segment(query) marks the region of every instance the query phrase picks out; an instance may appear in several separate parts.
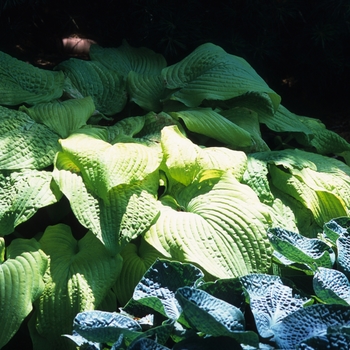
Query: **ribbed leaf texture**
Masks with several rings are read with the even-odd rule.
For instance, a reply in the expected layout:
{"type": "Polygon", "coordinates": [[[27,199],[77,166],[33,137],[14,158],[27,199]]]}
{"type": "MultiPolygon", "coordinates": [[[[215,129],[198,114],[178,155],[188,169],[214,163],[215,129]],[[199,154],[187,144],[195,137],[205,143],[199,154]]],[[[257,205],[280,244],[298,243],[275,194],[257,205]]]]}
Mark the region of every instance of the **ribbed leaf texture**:
{"type": "Polygon", "coordinates": [[[42,169],[52,164],[56,153],[59,149],[58,140],[60,136],[44,125],[37,123],[26,114],[22,112],[11,110],[5,107],[0,106],[0,169],[9,169],[13,170],[26,168],[33,169],[42,169]]]}
{"type": "Polygon", "coordinates": [[[63,94],[64,78],[64,74],[61,72],[55,72],[38,68],[27,63],[16,59],[5,53],[0,51],[0,104],[13,106],[25,103],[32,105],[43,102],[47,102],[59,98],[63,94]]]}
{"type": "Polygon", "coordinates": [[[6,344],[18,330],[21,324],[33,309],[32,304],[44,290],[43,276],[46,270],[48,263],[47,256],[39,248],[39,243],[34,239],[16,239],[8,246],[6,254],[8,259],[3,260],[5,249],[5,243],[3,238],[0,238],[0,250],[1,254],[0,269],[0,321],[2,325],[0,329],[0,349],[6,344]]]}

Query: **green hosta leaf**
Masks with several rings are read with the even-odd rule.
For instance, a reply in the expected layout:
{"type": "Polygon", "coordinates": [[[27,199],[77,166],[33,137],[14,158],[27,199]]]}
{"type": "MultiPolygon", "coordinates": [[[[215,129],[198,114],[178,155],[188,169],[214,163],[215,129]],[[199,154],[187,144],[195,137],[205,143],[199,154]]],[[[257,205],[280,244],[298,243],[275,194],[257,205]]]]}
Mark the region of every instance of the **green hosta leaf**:
{"type": "Polygon", "coordinates": [[[0,197],[1,201],[0,208],[0,236],[12,233],[15,227],[31,218],[36,213],[38,209],[49,205],[55,203],[60,199],[62,195],[55,184],[52,180],[52,175],[50,172],[34,170],[25,170],[22,172],[12,172],[6,171],[0,172],[0,197]]]}
{"type": "Polygon", "coordinates": [[[55,154],[59,148],[58,140],[59,136],[44,125],[38,124],[26,114],[0,106],[0,169],[11,169],[11,170],[27,168],[34,169],[42,169],[52,164],[55,154]]]}
{"type": "Polygon", "coordinates": [[[114,313],[95,310],[93,311],[87,311],[79,313],[74,319],[73,324],[73,331],[90,341],[102,343],[112,343],[117,341],[122,333],[127,339],[130,335],[133,339],[138,336],[142,330],[142,329],[138,322],[129,317],[113,312],[114,313]]]}
{"type": "Polygon", "coordinates": [[[341,272],[336,270],[325,268],[319,267],[316,272],[313,279],[313,287],[316,294],[324,303],[331,304],[335,304],[350,305],[350,285],[349,281],[345,275],[341,272]]]}
{"type": "Polygon", "coordinates": [[[42,249],[50,258],[50,265],[44,277],[45,289],[36,303],[36,311],[31,320],[30,331],[36,349],[61,349],[67,347],[67,340],[61,337],[62,334],[70,334],[72,330],[73,319],[80,312],[87,310],[92,310],[100,304],[119,275],[122,265],[122,259],[120,255],[112,256],[93,234],[90,230],[80,241],[74,239],[69,226],[60,224],[55,226],[49,226],[44,233],[40,241],[42,249]]]}
{"type": "Polygon", "coordinates": [[[18,105],[23,103],[34,104],[51,101],[60,97],[63,93],[64,75],[62,72],[54,72],[37,68],[25,62],[18,60],[3,52],[0,52],[0,104],[7,105],[18,105]]]}
{"type": "MultiPolygon", "coordinates": [[[[6,253],[7,260],[1,259],[0,264],[0,321],[2,325],[0,332],[0,348],[2,348],[12,337],[17,331],[24,320],[32,310],[32,303],[37,299],[44,289],[43,276],[47,267],[47,257],[39,248],[38,242],[33,239],[15,239],[9,246],[6,253]]],[[[0,249],[3,257],[5,248],[4,239],[0,237],[0,249]]]]}
{"type": "Polygon", "coordinates": [[[214,169],[231,172],[237,179],[241,179],[246,167],[246,157],[245,153],[228,149],[223,147],[215,147],[201,148],[193,143],[181,133],[177,126],[164,127],[161,133],[161,144],[163,151],[166,171],[174,180],[188,186],[196,177],[200,171],[214,169]]]}
{"type": "Polygon", "coordinates": [[[98,111],[106,115],[112,115],[121,111],[124,107],[127,101],[126,89],[125,82],[121,76],[116,72],[107,68],[99,62],[88,61],[72,58],[70,60],[64,61],[55,67],[56,70],[62,70],[69,79],[66,83],[67,85],[71,84],[85,97],[91,96],[98,111]]]}
{"type": "Polygon", "coordinates": [[[207,43],[200,46],[189,55],[181,61],[162,70],[162,76],[168,89],[176,90],[169,95],[170,99],[179,101],[190,107],[198,107],[204,99],[211,100],[227,100],[240,95],[250,92],[259,92],[268,93],[276,110],[280,102],[280,98],[275,92],[270,89],[264,81],[244,59],[233,55],[228,54],[220,47],[210,43],[207,43]]]}
{"type": "Polygon", "coordinates": [[[224,301],[214,297],[206,292],[205,291],[188,287],[182,287],[177,290],[176,297],[182,307],[184,316],[191,326],[193,328],[203,333],[211,335],[215,337],[220,336],[230,336],[242,343],[249,344],[254,346],[258,346],[258,335],[252,332],[245,332],[245,320],[242,311],[238,308],[224,301]]]}
{"type": "Polygon", "coordinates": [[[164,94],[164,84],[162,79],[160,75],[140,74],[131,70],[127,76],[127,90],[130,97],[130,101],[134,102],[145,110],[150,111],[158,111],[162,110],[162,105],[161,100],[164,94]]]}
{"type": "Polygon", "coordinates": [[[317,304],[300,309],[289,315],[273,326],[273,330],[275,335],[274,339],[278,347],[282,349],[295,349],[299,343],[312,337],[323,336],[333,328],[350,327],[350,306],[336,305],[337,304],[329,305],[317,304]]]}
{"type": "Polygon", "coordinates": [[[104,66],[117,72],[122,76],[126,77],[130,71],[142,74],[158,74],[166,66],[166,62],[163,56],[147,48],[142,47],[140,48],[133,48],[124,40],[121,46],[117,48],[103,48],[98,45],[91,45],[90,50],[90,57],[93,61],[97,61],[104,65],[104,66]]]}
{"type": "Polygon", "coordinates": [[[123,259],[123,266],[119,277],[114,287],[119,303],[124,306],[132,296],[135,287],[142,277],[150,267],[158,258],[162,258],[161,254],[144,240],[141,236],[138,241],[128,243],[121,252],[121,255],[123,259]]]}
{"type": "Polygon", "coordinates": [[[120,251],[125,244],[142,233],[147,230],[156,218],[159,212],[155,196],[158,186],[158,174],[154,173],[141,181],[135,182],[131,184],[121,184],[109,190],[103,199],[90,192],[85,184],[77,166],[71,160],[65,153],[58,153],[55,165],[54,176],[56,183],[69,200],[72,210],[79,221],[83,226],[91,230],[106,247],[113,254],[120,251]]]}
{"type": "Polygon", "coordinates": [[[209,108],[199,108],[190,110],[178,112],[171,112],[169,113],[173,118],[177,120],[181,119],[189,130],[212,138],[236,149],[242,149],[251,147],[253,143],[250,133],[227,119],[218,113],[209,108]]]}
{"type": "Polygon", "coordinates": [[[94,111],[95,107],[91,97],[86,97],[86,98],[66,100],[67,101],[55,101],[47,103],[38,104],[30,108],[22,106],[18,109],[27,113],[36,122],[44,124],[63,138],[68,137],[72,132],[86,124],[87,121],[94,111]]]}
{"type": "Polygon", "coordinates": [[[152,173],[156,172],[161,162],[161,150],[159,146],[151,147],[144,143],[117,143],[112,145],[102,140],[85,134],[78,133],[72,135],[66,139],[60,141],[62,147],[62,151],[76,166],[80,171],[87,188],[92,193],[103,199],[107,199],[107,194],[112,188],[122,184],[131,184],[142,180],[152,173]]]}
{"type": "MultiPolygon", "coordinates": [[[[303,121],[304,117],[296,115],[280,104],[279,107],[274,115],[272,115],[265,113],[259,113],[259,120],[261,123],[266,124],[268,128],[274,131],[279,132],[291,132],[300,133],[309,136],[310,140],[314,137],[313,132],[303,121]]],[[[254,107],[251,108],[255,111],[254,107]]]]}
{"type": "Polygon", "coordinates": [[[274,336],[273,326],[281,321],[288,315],[305,306],[310,301],[306,297],[300,296],[299,292],[287,285],[285,280],[283,280],[278,276],[274,276],[262,274],[251,274],[240,278],[240,279],[249,297],[249,301],[250,307],[254,316],[256,326],[261,337],[266,338],[270,338],[274,336]]]}
{"type": "Polygon", "coordinates": [[[214,282],[208,282],[198,285],[197,288],[205,291],[211,295],[217,298],[227,302],[239,308],[244,313],[246,305],[245,302],[245,297],[241,282],[240,282],[239,278],[234,278],[232,279],[219,279],[214,282]]]}
{"type": "Polygon", "coordinates": [[[268,146],[262,138],[260,130],[260,126],[259,122],[258,113],[257,113],[251,109],[243,107],[236,107],[228,110],[221,111],[220,114],[222,115],[236,125],[245,130],[250,134],[253,142],[253,145],[249,151],[252,152],[262,151],[266,151],[270,150],[268,146]]]}
{"type": "MultiPolygon", "coordinates": [[[[287,149],[289,150],[256,153],[251,156],[267,163],[271,179],[270,184],[272,184],[280,191],[292,197],[303,205],[304,208],[311,211],[315,222],[321,227],[324,223],[335,217],[346,216],[349,210],[350,206],[348,193],[350,188],[349,183],[350,168],[342,162],[332,158],[304,151],[287,149]]],[[[308,235],[305,228],[304,236],[308,235]]]]}
{"type": "Polygon", "coordinates": [[[312,270],[316,266],[330,268],[333,266],[335,259],[334,251],[324,242],[318,239],[311,239],[303,236],[297,233],[279,228],[270,228],[267,234],[272,245],[277,252],[281,254],[289,260],[297,263],[304,264],[312,270]]]}
{"type": "Polygon", "coordinates": [[[240,184],[231,174],[206,171],[187,187],[180,186],[172,188],[172,193],[161,199],[160,208],[161,214],[157,221],[145,235],[145,239],[165,256],[179,261],[195,263],[211,275],[220,278],[227,278],[245,275],[250,272],[266,272],[270,265],[271,247],[267,240],[266,229],[270,223],[270,219],[265,207],[254,193],[248,186],[240,184]]]}
{"type": "Polygon", "coordinates": [[[133,305],[135,301],[139,304],[149,307],[165,316],[176,320],[180,316],[181,308],[175,297],[175,293],[178,288],[185,286],[193,286],[197,280],[203,277],[203,272],[191,264],[183,264],[179,262],[162,260],[158,259],[148,270],[141,279],[135,288],[131,301],[125,306],[124,310],[129,313],[133,314],[133,305]]]}

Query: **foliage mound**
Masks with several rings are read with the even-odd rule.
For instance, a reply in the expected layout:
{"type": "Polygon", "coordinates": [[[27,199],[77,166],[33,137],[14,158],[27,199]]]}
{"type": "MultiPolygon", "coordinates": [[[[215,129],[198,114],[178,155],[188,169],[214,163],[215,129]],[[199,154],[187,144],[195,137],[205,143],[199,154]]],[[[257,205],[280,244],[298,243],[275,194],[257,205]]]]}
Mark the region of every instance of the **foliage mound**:
{"type": "MultiPolygon", "coordinates": [[[[125,42],[118,48],[91,47],[90,60],[71,59],[60,64],[51,72],[26,65],[4,53],[0,53],[0,74],[0,223],[2,274],[0,300],[2,320],[13,320],[0,334],[0,347],[5,345],[25,321],[28,325],[34,349],[66,349],[75,347],[63,334],[71,334],[74,316],[83,313],[75,322],[81,324],[90,319],[84,312],[91,310],[113,311],[127,303],[140,279],[152,264],[159,258],[197,266],[208,281],[271,273],[275,257],[288,266],[309,265],[314,259],[319,265],[319,286],[323,285],[325,277],[334,262],[334,255],[325,244],[314,241],[325,223],[334,218],[349,216],[349,143],[330,131],[318,120],[293,114],[280,104],[280,98],[244,59],[230,54],[212,43],[203,44],[178,63],[168,66],[163,57],[146,48],[132,48],[125,42]],[[278,255],[280,247],[290,252],[283,257],[278,255]],[[316,255],[307,255],[306,246],[316,255]],[[288,250],[293,239],[298,243],[288,250]]],[[[218,326],[218,333],[210,335],[232,338],[243,344],[256,345],[257,335],[246,334],[242,312],[230,307],[226,311],[235,319],[218,326]]],[[[171,299],[178,309],[165,325],[170,335],[182,308],[194,306],[204,293],[192,289],[194,280],[171,299]]],[[[125,322],[130,332],[139,332],[139,326],[129,320],[113,318],[109,322],[125,322]]],[[[206,334],[211,323],[202,325],[192,319],[189,325],[206,334]]],[[[213,306],[210,319],[216,321],[215,300],[213,306]]],[[[336,243],[346,245],[346,241],[337,238],[336,243]]]]}

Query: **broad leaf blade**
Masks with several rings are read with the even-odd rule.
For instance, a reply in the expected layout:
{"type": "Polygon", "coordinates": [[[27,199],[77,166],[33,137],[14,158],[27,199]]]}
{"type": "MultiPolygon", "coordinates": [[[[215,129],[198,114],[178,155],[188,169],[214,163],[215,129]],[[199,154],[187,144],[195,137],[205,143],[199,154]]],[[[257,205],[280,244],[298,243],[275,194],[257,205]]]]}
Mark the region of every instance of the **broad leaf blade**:
{"type": "Polygon", "coordinates": [[[133,295],[133,299],[131,303],[126,305],[124,310],[131,314],[133,301],[137,301],[137,303],[147,306],[168,317],[175,320],[180,316],[181,310],[180,306],[175,298],[175,294],[178,288],[185,286],[193,286],[198,279],[203,277],[203,273],[197,268],[190,264],[183,264],[179,262],[172,262],[164,260],[157,260],[148,270],[135,288],[133,295]]]}
{"type": "Polygon", "coordinates": [[[250,133],[227,119],[218,113],[209,108],[200,108],[178,112],[169,112],[170,115],[177,120],[182,119],[189,131],[207,136],[232,147],[235,149],[244,149],[252,146],[253,142],[250,133]]]}
{"type": "Polygon", "coordinates": [[[172,193],[162,198],[160,206],[161,214],[157,221],[145,235],[145,239],[163,254],[164,256],[184,262],[195,263],[208,273],[219,278],[227,278],[241,276],[251,272],[266,272],[270,265],[271,249],[266,236],[266,229],[271,221],[265,207],[260,202],[254,192],[247,186],[241,184],[231,175],[208,171],[200,175],[190,186],[173,188],[172,193]]]}
{"type": "Polygon", "coordinates": [[[95,309],[101,302],[119,275],[122,265],[121,255],[111,256],[106,249],[90,231],[81,240],[76,241],[72,235],[70,227],[62,224],[54,226],[49,226],[44,233],[40,241],[42,249],[50,258],[50,265],[44,277],[45,285],[45,290],[36,303],[36,311],[32,317],[30,328],[32,340],[37,349],[60,348],[67,346],[67,340],[61,337],[62,334],[71,334],[74,317],[80,312],[95,309]]]}
{"type": "Polygon", "coordinates": [[[0,169],[9,169],[13,170],[26,168],[33,169],[42,169],[52,164],[55,154],[59,150],[58,135],[45,126],[37,123],[26,114],[0,106],[0,169]]]}
{"type": "Polygon", "coordinates": [[[74,131],[85,125],[87,121],[95,110],[95,107],[92,99],[90,96],[85,98],[67,100],[62,102],[60,101],[55,101],[47,103],[38,104],[30,108],[23,106],[18,109],[25,112],[34,120],[45,125],[63,138],[67,137],[74,131]]]}
{"type": "Polygon", "coordinates": [[[277,346],[283,349],[295,349],[299,343],[309,338],[326,334],[332,327],[337,328],[335,327],[341,328],[343,326],[349,327],[350,323],[350,307],[341,305],[329,305],[317,304],[302,308],[287,316],[280,322],[274,325],[273,329],[277,346]]]}
{"type": "Polygon", "coordinates": [[[41,208],[57,202],[61,198],[62,194],[54,183],[50,172],[34,170],[26,170],[22,172],[0,172],[0,197],[1,201],[0,210],[0,236],[12,233],[15,227],[29,219],[41,208]]]}
{"type": "MultiPolygon", "coordinates": [[[[0,348],[2,348],[12,337],[17,331],[24,320],[32,310],[32,304],[44,290],[43,276],[47,267],[47,257],[39,248],[38,242],[33,239],[16,239],[11,243],[7,249],[7,260],[1,261],[0,268],[0,321],[2,325],[0,332],[0,348]]],[[[4,240],[0,237],[0,249],[4,250],[4,240]]]]}
{"type": "Polygon", "coordinates": [[[350,285],[349,281],[345,275],[341,272],[336,270],[320,267],[319,267],[316,272],[313,279],[313,287],[316,294],[323,302],[329,304],[333,304],[350,305],[350,285]]]}
{"type": "Polygon", "coordinates": [[[270,338],[274,336],[273,326],[279,323],[283,318],[301,308],[309,301],[306,297],[300,296],[299,292],[293,289],[284,282],[280,277],[263,274],[251,274],[240,278],[240,279],[249,297],[249,302],[255,321],[260,336],[264,338],[270,338]]]}
{"type": "Polygon", "coordinates": [[[162,70],[162,76],[166,84],[166,88],[175,90],[168,98],[179,101],[190,107],[198,107],[204,99],[211,100],[227,100],[251,91],[268,93],[276,110],[280,101],[280,97],[270,89],[260,76],[255,71],[244,59],[236,56],[227,54],[222,48],[211,43],[207,43],[200,46],[189,55],[181,61],[162,70]]]}
{"type": "Polygon", "coordinates": [[[0,52],[0,104],[13,106],[25,103],[31,104],[31,105],[43,102],[47,102],[61,97],[63,92],[64,78],[64,74],[61,72],[54,72],[35,67],[25,62],[18,60],[3,52],[0,52]]]}
{"type": "Polygon", "coordinates": [[[57,70],[62,70],[69,79],[66,83],[69,85],[70,83],[80,92],[83,97],[91,96],[98,111],[108,116],[120,112],[125,106],[127,99],[125,82],[121,76],[116,72],[108,69],[99,62],[92,61],[88,61],[73,58],[62,62],[54,68],[57,70]]]}

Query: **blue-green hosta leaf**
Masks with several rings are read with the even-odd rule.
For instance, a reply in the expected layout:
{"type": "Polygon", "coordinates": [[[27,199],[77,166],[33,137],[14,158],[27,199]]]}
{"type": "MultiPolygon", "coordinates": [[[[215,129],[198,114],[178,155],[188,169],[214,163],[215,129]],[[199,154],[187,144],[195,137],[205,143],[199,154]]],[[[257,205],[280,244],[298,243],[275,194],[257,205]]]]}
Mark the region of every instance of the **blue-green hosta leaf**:
{"type": "Polygon", "coordinates": [[[114,289],[116,293],[119,303],[123,306],[127,303],[132,296],[135,287],[145,273],[158,258],[162,258],[161,254],[153,247],[146,242],[141,235],[138,241],[128,243],[121,252],[121,255],[123,259],[123,266],[119,277],[115,284],[114,289]]]}
{"type": "Polygon", "coordinates": [[[178,289],[175,295],[180,305],[181,305],[183,314],[191,327],[201,332],[214,336],[230,336],[242,343],[257,346],[258,342],[258,337],[256,333],[250,332],[245,332],[245,319],[242,311],[238,308],[222,300],[217,298],[202,290],[189,287],[183,287],[178,289]]]}
{"type": "Polygon", "coordinates": [[[82,95],[84,97],[91,96],[98,111],[108,116],[113,115],[121,111],[124,107],[127,101],[126,87],[124,79],[116,72],[107,68],[99,62],[88,61],[72,58],[70,60],[64,61],[55,67],[56,70],[62,70],[69,79],[66,84],[71,83],[82,95]]]}
{"type": "Polygon", "coordinates": [[[348,217],[338,217],[340,218],[335,218],[324,224],[323,228],[323,232],[326,238],[330,240],[333,244],[336,244],[336,242],[339,237],[344,235],[350,232],[349,230],[350,226],[350,218],[348,217]]]}
{"type": "Polygon", "coordinates": [[[258,113],[257,113],[251,109],[243,107],[237,107],[222,111],[219,113],[222,115],[233,123],[237,125],[241,128],[245,130],[250,134],[253,141],[253,145],[247,151],[251,152],[266,151],[270,150],[267,144],[262,138],[260,128],[258,113]]]}
{"type": "Polygon", "coordinates": [[[171,349],[167,347],[160,344],[156,341],[153,340],[149,338],[141,338],[134,341],[128,348],[128,350],[169,350],[171,349]]]}
{"type": "Polygon", "coordinates": [[[349,279],[350,277],[350,234],[346,232],[346,235],[343,235],[337,239],[337,249],[338,253],[337,260],[337,264],[338,270],[343,272],[349,279]]]}
{"type": "Polygon", "coordinates": [[[162,76],[165,82],[166,89],[176,89],[168,98],[179,101],[190,107],[198,107],[204,99],[211,100],[227,100],[240,95],[250,92],[260,92],[267,93],[271,99],[275,109],[277,109],[281,99],[274,91],[270,89],[264,81],[248,63],[242,58],[227,53],[220,47],[210,43],[207,43],[200,46],[189,55],[179,62],[162,70],[162,76]]]}
{"type": "Polygon", "coordinates": [[[219,278],[228,278],[246,275],[251,272],[266,272],[271,262],[271,247],[267,239],[266,230],[271,222],[265,206],[261,204],[255,193],[247,186],[240,183],[229,173],[206,171],[187,187],[179,186],[173,188],[171,193],[161,199],[160,208],[161,214],[157,221],[145,235],[145,239],[157,249],[166,257],[185,262],[195,263],[208,273],[219,278]]]}
{"type": "Polygon", "coordinates": [[[244,313],[246,305],[245,302],[245,297],[241,282],[239,278],[233,278],[231,279],[219,279],[214,282],[209,282],[203,283],[197,286],[197,288],[205,291],[213,296],[217,298],[225,301],[239,308],[244,313]]]}
{"type": "Polygon", "coordinates": [[[161,100],[163,96],[164,92],[164,84],[160,74],[156,75],[146,74],[139,74],[134,71],[130,71],[127,77],[127,90],[130,97],[130,101],[134,102],[142,108],[147,111],[153,111],[157,112],[162,110],[162,105],[161,100]]]}
{"type": "Polygon", "coordinates": [[[126,306],[124,310],[129,313],[134,312],[132,311],[134,301],[151,308],[165,316],[176,320],[180,316],[181,308],[175,296],[176,291],[181,287],[187,286],[192,287],[198,279],[202,278],[203,274],[201,270],[191,264],[184,264],[179,262],[163,260],[158,259],[148,270],[134,289],[133,298],[126,306]]]}
{"type": "Polygon", "coordinates": [[[104,66],[117,72],[122,76],[126,77],[130,71],[142,74],[159,74],[162,69],[167,65],[164,57],[145,47],[136,48],[132,47],[124,40],[121,46],[117,48],[104,48],[95,44],[90,46],[90,57],[93,61],[97,61],[104,65],[104,66]]]}
{"type": "Polygon", "coordinates": [[[52,180],[52,173],[44,171],[32,170],[29,169],[22,172],[14,172],[4,171],[0,172],[0,237],[12,233],[15,227],[29,219],[41,208],[57,202],[61,198],[62,194],[52,180]]]}
{"type": "Polygon", "coordinates": [[[32,317],[30,327],[32,339],[36,349],[61,349],[67,347],[67,340],[61,337],[62,334],[71,334],[74,317],[80,312],[94,309],[100,304],[119,275],[122,265],[122,259],[120,255],[112,256],[90,230],[80,241],[75,240],[68,225],[59,224],[54,226],[49,226],[45,231],[40,241],[41,248],[50,258],[49,268],[44,276],[45,289],[35,304],[36,310],[32,317]]]}
{"type": "Polygon", "coordinates": [[[331,304],[335,304],[350,305],[350,284],[348,279],[342,272],[332,269],[319,267],[316,272],[313,279],[313,287],[316,294],[324,303],[331,304]]]}
{"type": "Polygon", "coordinates": [[[143,180],[148,176],[158,170],[162,157],[160,146],[149,146],[145,143],[140,142],[128,143],[117,143],[112,145],[100,139],[81,133],[71,134],[67,139],[61,140],[62,152],[67,155],[80,171],[87,188],[92,193],[103,199],[107,199],[107,194],[112,188],[122,184],[131,184],[143,180]]]}
{"type": "Polygon", "coordinates": [[[278,347],[282,349],[295,349],[301,342],[313,337],[326,335],[332,328],[350,327],[350,306],[332,304],[332,305],[317,304],[302,308],[287,316],[278,323],[275,324],[272,329],[275,335],[274,339],[278,347]]]}
{"type": "Polygon", "coordinates": [[[276,251],[292,262],[304,264],[312,270],[315,266],[320,267],[332,268],[335,260],[335,253],[326,243],[318,239],[311,239],[294,232],[279,228],[269,228],[267,235],[272,245],[276,251]]]}
{"type": "Polygon", "coordinates": [[[161,133],[161,144],[163,152],[166,169],[166,173],[170,175],[174,180],[187,186],[195,179],[199,172],[205,170],[216,169],[230,172],[239,180],[241,179],[246,167],[246,156],[244,152],[231,150],[223,147],[215,147],[201,148],[193,143],[181,133],[177,126],[164,127],[161,133]]]}
{"type": "Polygon", "coordinates": [[[6,252],[7,258],[4,262],[5,243],[3,238],[0,238],[0,250],[1,254],[0,267],[0,321],[2,325],[0,331],[0,348],[2,348],[12,337],[17,331],[24,320],[32,310],[32,303],[37,299],[44,289],[43,276],[47,267],[48,260],[45,254],[39,249],[39,245],[37,241],[33,239],[15,239],[8,247],[6,252]]]}
{"type": "Polygon", "coordinates": [[[300,350],[304,349],[313,350],[325,349],[330,350],[347,349],[350,343],[350,335],[340,329],[340,331],[336,333],[330,333],[308,338],[299,343],[297,349],[300,350]]]}
{"type": "Polygon", "coordinates": [[[58,140],[59,136],[55,133],[45,126],[37,123],[26,114],[0,106],[0,169],[21,169],[25,168],[36,169],[42,169],[52,164],[55,155],[59,148],[58,140]]]}
{"type": "Polygon", "coordinates": [[[0,51],[0,104],[5,105],[18,105],[23,103],[27,103],[32,105],[37,103],[46,102],[59,98],[63,94],[64,78],[64,74],[61,72],[53,72],[48,70],[44,70],[33,66],[25,62],[16,59],[5,53],[0,51]]]}
{"type": "Polygon", "coordinates": [[[115,312],[105,312],[97,310],[81,312],[74,318],[73,325],[73,331],[84,337],[86,339],[90,341],[102,343],[112,343],[117,341],[122,333],[127,338],[129,337],[134,338],[138,336],[142,329],[138,322],[129,317],[120,314],[115,312]]]}
{"type": "Polygon", "coordinates": [[[232,122],[210,108],[199,108],[177,112],[170,112],[169,114],[176,120],[182,119],[189,131],[210,137],[236,149],[243,149],[251,147],[253,144],[252,138],[250,133],[232,122]]]}
{"type": "Polygon", "coordinates": [[[39,123],[44,124],[63,138],[67,137],[74,131],[85,125],[87,121],[95,110],[95,106],[91,96],[79,99],[72,99],[61,102],[62,101],[54,101],[47,103],[38,104],[30,108],[23,106],[18,109],[26,113],[34,120],[39,123]]]}
{"type": "Polygon", "coordinates": [[[266,338],[271,338],[274,334],[272,327],[280,322],[286,316],[305,306],[310,300],[305,297],[299,295],[301,294],[286,284],[286,281],[277,276],[262,274],[250,274],[240,278],[242,284],[248,294],[250,307],[254,316],[256,327],[261,337],[266,338]]]}

